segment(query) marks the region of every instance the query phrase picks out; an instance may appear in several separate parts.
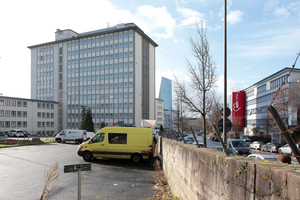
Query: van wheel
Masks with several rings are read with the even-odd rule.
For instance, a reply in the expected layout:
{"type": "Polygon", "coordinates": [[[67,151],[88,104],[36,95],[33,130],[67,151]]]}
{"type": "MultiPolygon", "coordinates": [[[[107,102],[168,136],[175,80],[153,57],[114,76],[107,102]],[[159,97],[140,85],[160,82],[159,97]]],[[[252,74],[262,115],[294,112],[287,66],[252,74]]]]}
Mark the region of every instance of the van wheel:
{"type": "Polygon", "coordinates": [[[61,139],[59,137],[57,140],[58,143],[61,143],[61,139]]]}
{"type": "Polygon", "coordinates": [[[138,163],[142,161],[143,158],[142,157],[140,154],[133,154],[131,157],[131,158],[134,163],[138,163]]]}
{"type": "Polygon", "coordinates": [[[88,162],[90,162],[93,158],[93,156],[91,152],[89,151],[85,151],[83,154],[83,159],[88,162]]]}

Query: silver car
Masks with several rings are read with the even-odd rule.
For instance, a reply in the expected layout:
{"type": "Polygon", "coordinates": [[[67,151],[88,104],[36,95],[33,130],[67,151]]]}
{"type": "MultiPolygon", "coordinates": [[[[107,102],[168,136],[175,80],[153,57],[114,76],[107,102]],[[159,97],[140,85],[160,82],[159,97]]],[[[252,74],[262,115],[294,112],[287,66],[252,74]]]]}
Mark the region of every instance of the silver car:
{"type": "Polygon", "coordinates": [[[266,160],[274,161],[278,161],[278,159],[276,155],[261,154],[251,154],[246,157],[252,158],[266,160]]]}
{"type": "Polygon", "coordinates": [[[253,141],[255,142],[251,143],[249,147],[251,148],[249,149],[254,149],[257,150],[262,148],[260,147],[266,143],[259,141],[258,141],[253,141]]]}
{"type": "MultiPolygon", "coordinates": [[[[279,148],[278,151],[279,154],[292,154],[292,151],[288,144],[285,144],[285,145],[279,148]]],[[[296,144],[297,147],[300,151],[300,144],[296,144]]]]}

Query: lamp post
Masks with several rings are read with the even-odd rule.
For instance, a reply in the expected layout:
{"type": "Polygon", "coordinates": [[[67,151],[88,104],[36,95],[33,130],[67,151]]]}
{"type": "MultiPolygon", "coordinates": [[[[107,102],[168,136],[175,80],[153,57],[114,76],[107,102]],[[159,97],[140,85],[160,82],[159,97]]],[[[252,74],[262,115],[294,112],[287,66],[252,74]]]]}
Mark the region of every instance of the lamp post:
{"type": "Polygon", "coordinates": [[[70,113],[69,117],[70,121],[69,124],[69,128],[72,129],[72,96],[76,94],[71,95],[61,90],[52,89],[54,90],[65,94],[69,96],[70,98],[70,113]]]}

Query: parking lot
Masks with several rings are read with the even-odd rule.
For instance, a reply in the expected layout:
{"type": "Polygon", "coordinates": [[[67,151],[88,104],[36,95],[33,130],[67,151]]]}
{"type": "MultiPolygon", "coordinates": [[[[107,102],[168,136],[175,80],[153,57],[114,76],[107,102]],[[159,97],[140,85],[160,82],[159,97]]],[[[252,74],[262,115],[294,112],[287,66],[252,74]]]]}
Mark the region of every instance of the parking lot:
{"type": "MultiPolygon", "coordinates": [[[[0,175],[3,183],[0,188],[1,195],[1,199],[5,200],[22,199],[27,200],[38,199],[42,193],[45,184],[44,175],[55,163],[58,163],[58,180],[55,184],[55,190],[48,195],[47,200],[68,199],[77,199],[78,191],[78,173],[64,173],[64,165],[86,164],[86,162],[76,154],[77,145],[70,143],[65,144],[51,143],[49,144],[4,148],[0,149],[0,175]]],[[[153,196],[155,183],[154,183],[152,162],[146,161],[136,164],[129,160],[117,160],[99,159],[91,163],[91,171],[81,171],[81,195],[82,199],[146,199],[153,196]]]]}

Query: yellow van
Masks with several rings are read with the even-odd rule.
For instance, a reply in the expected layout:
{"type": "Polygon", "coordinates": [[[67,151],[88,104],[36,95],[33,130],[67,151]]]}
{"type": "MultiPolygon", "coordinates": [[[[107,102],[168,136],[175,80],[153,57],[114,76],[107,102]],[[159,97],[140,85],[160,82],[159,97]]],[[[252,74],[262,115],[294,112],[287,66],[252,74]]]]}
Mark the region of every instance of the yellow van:
{"type": "Polygon", "coordinates": [[[104,127],[97,132],[90,140],[79,145],[77,151],[78,155],[83,157],[84,161],[90,161],[94,158],[107,158],[126,159],[130,159],[134,162],[138,163],[143,159],[148,159],[153,153],[152,149],[153,141],[153,131],[149,128],[122,127],[104,127]]]}

